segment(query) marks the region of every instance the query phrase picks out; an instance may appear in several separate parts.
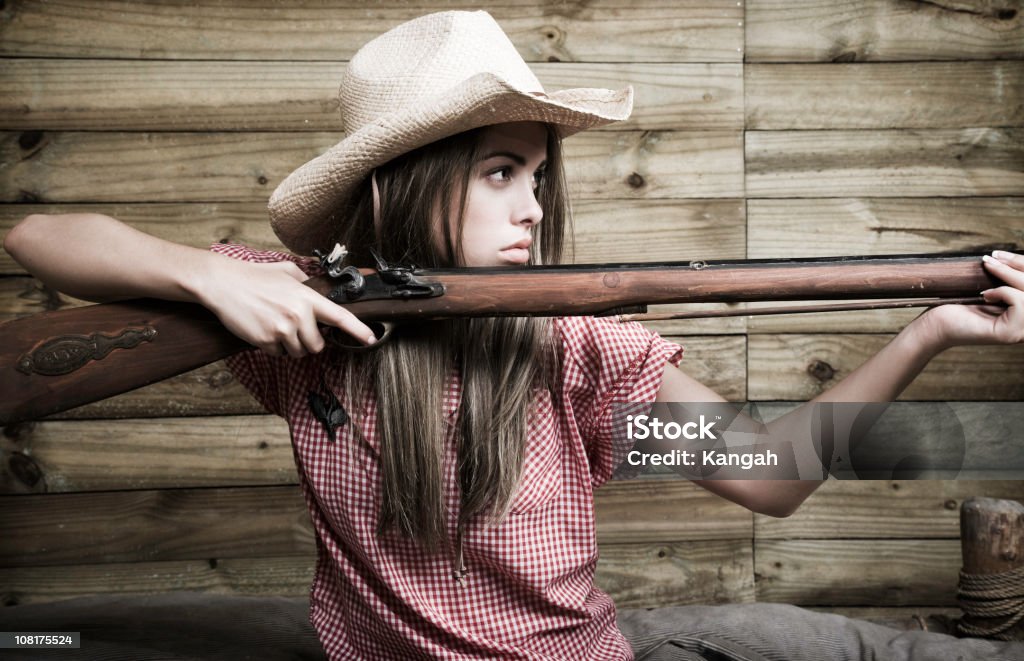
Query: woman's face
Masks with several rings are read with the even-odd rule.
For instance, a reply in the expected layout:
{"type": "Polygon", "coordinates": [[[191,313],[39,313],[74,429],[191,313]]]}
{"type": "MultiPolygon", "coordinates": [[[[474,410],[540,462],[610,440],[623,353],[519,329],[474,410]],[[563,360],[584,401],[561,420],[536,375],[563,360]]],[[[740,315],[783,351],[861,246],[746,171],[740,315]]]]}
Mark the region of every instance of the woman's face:
{"type": "Polygon", "coordinates": [[[542,220],[543,212],[536,195],[546,167],[548,131],[543,124],[534,122],[518,122],[496,125],[483,129],[481,137],[481,157],[471,171],[463,230],[462,249],[465,266],[484,267],[526,264],[530,259],[531,229],[542,220]]]}

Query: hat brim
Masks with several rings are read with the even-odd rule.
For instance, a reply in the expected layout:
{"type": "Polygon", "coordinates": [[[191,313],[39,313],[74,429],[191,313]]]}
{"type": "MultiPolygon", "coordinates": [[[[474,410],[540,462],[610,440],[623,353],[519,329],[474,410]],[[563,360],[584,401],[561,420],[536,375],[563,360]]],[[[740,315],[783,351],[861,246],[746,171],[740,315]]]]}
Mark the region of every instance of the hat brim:
{"type": "Polygon", "coordinates": [[[523,92],[493,74],[485,73],[470,78],[432,99],[425,99],[414,108],[384,115],[354,132],[319,156],[294,171],[273,192],[268,207],[272,228],[284,245],[298,254],[312,254],[313,249],[329,250],[336,232],[337,212],[343,209],[354,189],[373,169],[409,151],[446,137],[479,127],[508,122],[535,121],[555,125],[563,137],[591,128],[626,119],[632,110],[633,92],[631,86],[618,91],[584,88],[563,90],[546,94],[523,92]]]}

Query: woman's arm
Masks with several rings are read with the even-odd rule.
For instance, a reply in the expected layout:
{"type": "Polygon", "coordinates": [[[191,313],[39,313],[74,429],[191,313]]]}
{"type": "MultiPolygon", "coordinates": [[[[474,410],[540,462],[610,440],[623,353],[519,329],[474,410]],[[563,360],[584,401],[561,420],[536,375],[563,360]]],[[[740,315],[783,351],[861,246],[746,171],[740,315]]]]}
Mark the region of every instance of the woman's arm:
{"type": "MultiPolygon", "coordinates": [[[[986,291],[985,299],[993,303],[1001,303],[1009,307],[947,305],[929,310],[910,323],[885,347],[832,388],[798,409],[767,425],[768,436],[810,449],[813,439],[809,436],[793,437],[793,429],[810,432],[810,424],[791,424],[808,414],[811,405],[824,402],[887,402],[895,400],[934,357],[950,346],[970,344],[1020,343],[1024,338],[1024,256],[999,253],[1001,260],[985,259],[985,268],[1008,285],[986,291]]],[[[756,512],[781,517],[790,515],[823,482],[812,480],[694,480],[700,486],[756,512]]],[[[723,398],[676,368],[668,366],[657,398],[658,402],[723,402],[723,398]]]]}
{"type": "Polygon", "coordinates": [[[92,214],[30,215],[12,229],[4,239],[4,249],[27,270],[50,287],[76,297],[96,301],[143,297],[200,303],[214,312],[226,327],[241,338],[271,354],[298,357],[323,350],[324,341],[316,323],[334,326],[365,342],[372,343],[372,330],[349,313],[302,284],[306,276],[292,261],[267,264],[250,263],[153,237],[105,215],[92,214]]]}

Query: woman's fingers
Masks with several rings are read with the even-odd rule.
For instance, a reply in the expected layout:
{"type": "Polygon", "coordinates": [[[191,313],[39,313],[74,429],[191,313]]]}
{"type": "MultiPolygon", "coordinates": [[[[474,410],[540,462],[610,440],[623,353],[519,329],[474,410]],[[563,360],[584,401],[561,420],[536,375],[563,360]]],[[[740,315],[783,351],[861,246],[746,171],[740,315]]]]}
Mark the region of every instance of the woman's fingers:
{"type": "Polygon", "coordinates": [[[1000,341],[1011,343],[1017,343],[1024,342],[1024,291],[1010,286],[1000,286],[983,292],[983,296],[987,302],[999,302],[1005,304],[1007,307],[999,318],[997,329],[1000,341]]]}
{"type": "Polygon", "coordinates": [[[314,310],[317,319],[321,322],[340,329],[360,342],[369,346],[376,342],[376,337],[371,329],[348,310],[318,295],[319,300],[315,302],[314,310]]]}
{"type": "Polygon", "coordinates": [[[987,269],[995,276],[1007,284],[1024,291],[1024,256],[1004,251],[994,251],[992,255],[984,255],[982,259],[987,269]]]}

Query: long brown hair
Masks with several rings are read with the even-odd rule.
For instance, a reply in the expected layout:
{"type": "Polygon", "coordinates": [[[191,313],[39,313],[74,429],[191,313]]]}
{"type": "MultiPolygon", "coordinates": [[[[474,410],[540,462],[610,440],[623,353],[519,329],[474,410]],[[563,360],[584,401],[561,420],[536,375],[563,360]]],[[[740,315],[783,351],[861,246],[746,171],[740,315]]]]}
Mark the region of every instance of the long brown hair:
{"type": "MultiPolygon", "coordinates": [[[[460,496],[459,530],[475,515],[488,514],[494,523],[508,514],[522,472],[530,410],[537,388],[551,388],[559,357],[547,319],[503,318],[436,321],[397,328],[390,342],[373,351],[353,357],[344,364],[350,406],[357,395],[352,384],[371,385],[376,393],[382,486],[378,534],[395,529],[434,550],[448,535],[445,495],[448,424],[442,415],[446,382],[454,369],[461,375],[462,394],[455,425],[460,496]]],[[[480,155],[482,128],[441,140],[402,156],[377,169],[374,177],[379,191],[379,226],[375,226],[372,186],[367,180],[347,212],[338,241],[347,247],[353,264],[372,267],[371,246],[389,263],[412,263],[421,267],[461,266],[461,238],[469,186],[480,155]],[[447,222],[441,222],[441,241],[435,241],[437,209],[458,209],[452,232],[447,222]]],[[[570,221],[559,139],[555,130],[548,126],[547,167],[537,195],[545,216],[534,228],[532,263],[560,263],[567,226],[570,221]]]]}

